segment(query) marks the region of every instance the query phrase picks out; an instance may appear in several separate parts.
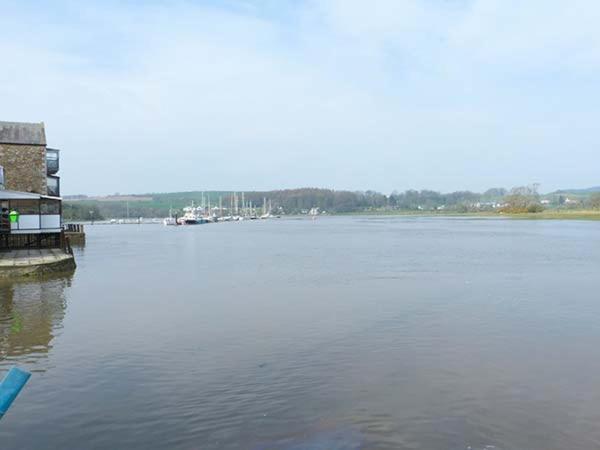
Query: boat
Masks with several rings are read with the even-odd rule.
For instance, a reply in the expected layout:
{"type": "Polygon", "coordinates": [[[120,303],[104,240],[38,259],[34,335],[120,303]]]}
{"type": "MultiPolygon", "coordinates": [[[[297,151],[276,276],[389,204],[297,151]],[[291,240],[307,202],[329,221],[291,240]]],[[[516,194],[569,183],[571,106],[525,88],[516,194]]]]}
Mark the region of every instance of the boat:
{"type": "Polygon", "coordinates": [[[201,217],[201,216],[197,214],[197,210],[192,203],[192,205],[183,209],[184,215],[177,219],[177,224],[182,225],[195,225],[205,223],[205,219],[201,217]]]}
{"type": "Polygon", "coordinates": [[[271,200],[269,199],[267,208],[267,201],[265,197],[263,200],[263,214],[258,217],[261,219],[269,219],[273,217],[272,214],[272,207],[271,200]]]}
{"type": "Polygon", "coordinates": [[[176,219],[172,217],[168,217],[163,219],[163,225],[168,226],[173,226],[177,225],[177,223],[176,219]]]}
{"type": "Polygon", "coordinates": [[[177,220],[172,215],[172,210],[170,207],[169,212],[169,217],[163,219],[163,225],[168,226],[173,226],[177,225],[177,220]]]}
{"type": "Polygon", "coordinates": [[[201,223],[212,223],[217,222],[217,217],[213,215],[208,215],[200,217],[201,223]]]}

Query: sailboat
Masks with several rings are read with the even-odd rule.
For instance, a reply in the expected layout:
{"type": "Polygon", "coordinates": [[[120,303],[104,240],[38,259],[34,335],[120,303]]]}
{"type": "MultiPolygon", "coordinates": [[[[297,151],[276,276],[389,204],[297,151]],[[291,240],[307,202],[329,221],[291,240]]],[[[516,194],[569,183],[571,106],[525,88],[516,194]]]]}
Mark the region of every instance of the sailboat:
{"type": "Polygon", "coordinates": [[[271,213],[272,205],[271,207],[271,202],[269,199],[269,205],[267,210],[267,202],[265,197],[263,200],[263,213],[260,217],[260,219],[268,219],[272,217],[271,213]]]}

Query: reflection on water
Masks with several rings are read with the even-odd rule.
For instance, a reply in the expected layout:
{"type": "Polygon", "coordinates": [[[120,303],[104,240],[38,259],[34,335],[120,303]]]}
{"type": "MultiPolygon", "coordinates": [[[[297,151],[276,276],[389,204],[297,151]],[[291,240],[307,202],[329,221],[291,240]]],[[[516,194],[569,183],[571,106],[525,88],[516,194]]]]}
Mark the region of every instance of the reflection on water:
{"type": "Polygon", "coordinates": [[[52,346],[52,341],[61,327],[66,307],[65,289],[71,284],[71,276],[58,278],[38,280],[27,282],[0,284],[0,370],[15,363],[35,363],[39,358],[44,358],[52,346]]]}

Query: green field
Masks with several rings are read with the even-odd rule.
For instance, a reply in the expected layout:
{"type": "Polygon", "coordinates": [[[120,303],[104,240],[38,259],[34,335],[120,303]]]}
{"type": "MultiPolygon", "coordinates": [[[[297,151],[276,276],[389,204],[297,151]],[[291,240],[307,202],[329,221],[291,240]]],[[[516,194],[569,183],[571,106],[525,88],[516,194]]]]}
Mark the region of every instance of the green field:
{"type": "Polygon", "coordinates": [[[508,217],[515,219],[544,220],[600,220],[600,210],[548,210],[538,213],[512,214],[505,215],[508,217]]]}
{"type": "Polygon", "coordinates": [[[366,211],[337,214],[335,215],[355,215],[378,216],[396,216],[419,217],[466,217],[497,218],[502,218],[520,220],[600,220],[600,210],[548,210],[537,213],[512,213],[490,212],[467,212],[463,213],[448,211],[443,212],[423,211],[383,210],[381,211],[366,211]]]}

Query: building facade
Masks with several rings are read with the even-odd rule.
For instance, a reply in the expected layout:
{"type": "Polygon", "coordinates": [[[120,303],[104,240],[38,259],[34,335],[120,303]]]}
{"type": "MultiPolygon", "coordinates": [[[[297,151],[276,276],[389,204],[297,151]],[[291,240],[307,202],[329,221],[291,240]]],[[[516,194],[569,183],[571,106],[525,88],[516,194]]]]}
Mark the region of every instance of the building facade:
{"type": "Polygon", "coordinates": [[[56,175],[59,169],[59,151],[46,146],[45,128],[43,123],[0,122],[0,249],[36,247],[59,247],[62,229],[61,215],[62,211],[62,202],[60,196],[60,178],[56,175]]]}

